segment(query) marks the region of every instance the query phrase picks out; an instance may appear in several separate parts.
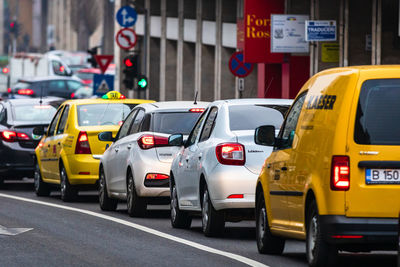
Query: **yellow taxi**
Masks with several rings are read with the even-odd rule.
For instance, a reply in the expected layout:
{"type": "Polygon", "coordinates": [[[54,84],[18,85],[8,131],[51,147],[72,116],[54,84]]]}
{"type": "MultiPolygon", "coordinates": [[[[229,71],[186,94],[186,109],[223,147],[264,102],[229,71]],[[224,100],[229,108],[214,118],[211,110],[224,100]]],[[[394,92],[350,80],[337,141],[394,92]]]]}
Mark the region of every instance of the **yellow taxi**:
{"type": "Polygon", "coordinates": [[[35,134],[44,135],[40,142],[35,150],[36,158],[36,168],[34,178],[34,185],[35,191],[38,196],[48,196],[53,185],[59,185],[61,189],[61,199],[64,201],[70,201],[77,195],[78,191],[87,188],[91,188],[97,186],[100,157],[111,143],[98,140],[98,133],[105,131],[110,131],[115,135],[123,121],[135,105],[146,103],[155,102],[151,100],[133,99],[127,99],[118,92],[113,91],[108,93],[99,99],[93,99],[71,100],[66,101],[59,107],[50,124],[46,130],[38,127],[33,130],[35,134]]]}
{"type": "Polygon", "coordinates": [[[338,251],[394,250],[397,246],[398,221],[400,206],[400,110],[399,106],[400,92],[400,66],[364,66],[331,69],[315,74],[302,88],[287,115],[276,139],[273,126],[262,126],[255,130],[256,143],[274,146],[272,154],[266,160],[258,180],[256,190],[256,228],[259,253],[278,254],[282,253],[286,239],[298,239],[306,241],[306,255],[310,266],[327,266],[335,262],[338,251]]]}

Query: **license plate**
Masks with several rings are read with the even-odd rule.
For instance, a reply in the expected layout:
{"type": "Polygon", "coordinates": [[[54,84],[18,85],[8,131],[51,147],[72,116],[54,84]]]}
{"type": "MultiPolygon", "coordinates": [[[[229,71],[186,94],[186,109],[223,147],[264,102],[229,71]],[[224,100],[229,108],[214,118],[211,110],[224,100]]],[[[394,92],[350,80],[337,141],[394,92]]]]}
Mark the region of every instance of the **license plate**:
{"type": "Polygon", "coordinates": [[[369,184],[400,184],[400,169],[366,169],[366,183],[369,184]]]}

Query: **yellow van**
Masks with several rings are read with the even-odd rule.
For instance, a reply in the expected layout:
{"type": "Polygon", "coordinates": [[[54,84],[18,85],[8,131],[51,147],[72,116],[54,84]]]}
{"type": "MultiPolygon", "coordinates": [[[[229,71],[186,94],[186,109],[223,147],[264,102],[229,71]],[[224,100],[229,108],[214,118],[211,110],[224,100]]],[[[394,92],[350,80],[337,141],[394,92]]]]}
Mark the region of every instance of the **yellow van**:
{"type": "Polygon", "coordinates": [[[273,126],[262,126],[256,129],[255,136],[256,143],[274,146],[273,152],[265,162],[257,182],[256,193],[256,228],[258,249],[260,253],[281,254],[284,248],[285,239],[298,239],[306,241],[306,255],[310,266],[325,266],[333,263],[336,258],[338,250],[347,251],[396,250],[397,236],[397,224],[400,206],[400,66],[363,66],[331,69],[315,74],[302,88],[287,115],[276,139],[273,126]]]}

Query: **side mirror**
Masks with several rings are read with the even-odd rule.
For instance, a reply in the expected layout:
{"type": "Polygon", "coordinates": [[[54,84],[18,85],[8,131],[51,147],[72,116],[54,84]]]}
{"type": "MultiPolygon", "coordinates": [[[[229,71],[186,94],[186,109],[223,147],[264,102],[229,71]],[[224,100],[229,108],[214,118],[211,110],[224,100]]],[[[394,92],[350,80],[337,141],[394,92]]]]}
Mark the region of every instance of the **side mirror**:
{"type": "Polygon", "coordinates": [[[183,139],[183,135],[181,134],[174,134],[170,136],[169,135],[168,142],[168,146],[182,146],[184,143],[183,139]]]}
{"type": "Polygon", "coordinates": [[[269,146],[273,146],[275,143],[275,127],[270,125],[266,125],[256,128],[255,133],[255,143],[260,145],[269,146]]]}
{"type": "Polygon", "coordinates": [[[110,131],[106,131],[108,132],[102,132],[98,134],[98,139],[101,141],[113,142],[114,140],[113,135],[112,137],[112,132],[110,131]]]}
{"type": "Polygon", "coordinates": [[[44,126],[38,126],[33,129],[33,134],[41,136],[45,134],[46,133],[45,128],[44,126]]]}

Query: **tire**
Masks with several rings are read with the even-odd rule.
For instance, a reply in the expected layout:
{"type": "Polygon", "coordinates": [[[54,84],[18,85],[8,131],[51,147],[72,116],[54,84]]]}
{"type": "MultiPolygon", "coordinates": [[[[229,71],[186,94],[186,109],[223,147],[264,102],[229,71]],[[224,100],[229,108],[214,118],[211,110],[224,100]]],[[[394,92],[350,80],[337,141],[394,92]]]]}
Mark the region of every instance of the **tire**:
{"type": "Polygon", "coordinates": [[[42,196],[40,197],[49,196],[51,192],[50,187],[47,183],[43,182],[40,169],[38,163],[36,163],[34,174],[34,189],[37,196],[42,196]]]}
{"type": "Polygon", "coordinates": [[[131,172],[129,172],[127,180],[127,209],[129,216],[134,217],[144,216],[144,215],[146,211],[147,205],[144,199],[138,196],[135,188],[133,176],[131,172]]]}
{"type": "Polygon", "coordinates": [[[171,210],[171,224],[173,228],[177,228],[186,229],[190,228],[192,220],[188,213],[179,209],[177,193],[176,186],[175,184],[172,184],[171,191],[171,202],[170,206],[171,210]]]}
{"type": "Polygon", "coordinates": [[[315,201],[313,201],[309,207],[307,214],[307,221],[306,244],[306,253],[307,259],[309,266],[313,267],[322,266],[333,266],[336,262],[338,250],[335,246],[328,243],[323,239],[323,235],[321,230],[320,217],[319,219],[318,209],[315,201]]]}
{"type": "Polygon", "coordinates": [[[285,239],[272,235],[270,229],[268,221],[267,212],[263,195],[261,194],[257,197],[256,206],[256,236],[257,246],[259,253],[264,254],[269,254],[278,255],[282,254],[285,246],[285,239]]]}
{"type": "Polygon", "coordinates": [[[0,189],[3,188],[4,188],[4,178],[0,177],[0,189]]]}
{"type": "Polygon", "coordinates": [[[224,212],[220,211],[216,211],[213,206],[210,198],[207,186],[205,184],[203,192],[202,213],[202,229],[205,236],[209,237],[220,236],[224,232],[225,223],[224,212]]]}
{"type": "Polygon", "coordinates": [[[106,181],[104,171],[102,167],[99,172],[99,202],[101,210],[106,211],[113,211],[117,210],[118,200],[110,198],[108,195],[106,181]]]}
{"type": "Polygon", "coordinates": [[[60,184],[61,198],[64,202],[68,202],[73,201],[76,197],[78,192],[77,191],[69,182],[67,174],[65,168],[63,164],[61,164],[60,169],[60,184]]]}

